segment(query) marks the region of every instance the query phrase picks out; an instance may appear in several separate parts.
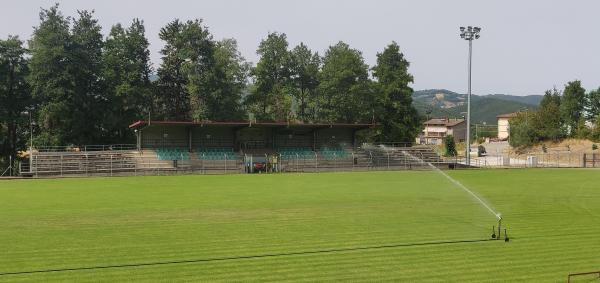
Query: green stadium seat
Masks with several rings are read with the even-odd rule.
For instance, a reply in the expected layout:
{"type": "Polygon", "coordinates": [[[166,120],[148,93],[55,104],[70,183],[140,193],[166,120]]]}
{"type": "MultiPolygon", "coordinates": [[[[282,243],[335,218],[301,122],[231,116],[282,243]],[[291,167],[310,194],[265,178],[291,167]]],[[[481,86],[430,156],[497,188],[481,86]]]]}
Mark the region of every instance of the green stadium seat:
{"type": "Polygon", "coordinates": [[[190,160],[189,153],[186,149],[174,148],[157,148],[156,151],[156,155],[158,160],[190,160]]]}
{"type": "Polygon", "coordinates": [[[229,147],[215,147],[213,148],[201,148],[196,150],[197,156],[199,159],[208,160],[231,160],[236,158],[235,156],[234,149],[229,147]]]}

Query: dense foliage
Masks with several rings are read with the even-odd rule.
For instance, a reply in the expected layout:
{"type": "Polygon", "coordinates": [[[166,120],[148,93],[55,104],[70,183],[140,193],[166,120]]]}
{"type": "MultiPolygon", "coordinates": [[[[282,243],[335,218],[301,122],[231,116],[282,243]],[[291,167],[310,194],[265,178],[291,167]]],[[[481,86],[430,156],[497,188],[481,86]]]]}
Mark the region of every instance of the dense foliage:
{"type": "Polygon", "coordinates": [[[563,92],[555,88],[546,92],[537,110],[520,112],[517,116],[510,121],[510,136],[509,141],[512,147],[523,147],[530,146],[545,140],[558,140],[569,137],[585,139],[600,140],[600,127],[595,126],[600,122],[598,113],[599,97],[598,90],[592,91],[587,94],[581,85],[580,80],[567,83],[563,92]]]}
{"type": "Polygon", "coordinates": [[[31,142],[35,145],[71,145],[132,142],[134,138],[126,126],[137,119],[213,121],[241,120],[313,122],[382,123],[381,129],[364,136],[383,141],[412,141],[418,132],[420,118],[412,104],[410,83],[414,80],[408,72],[409,64],[395,42],[386,47],[377,57],[377,65],[370,70],[360,51],[341,41],[329,47],[322,57],[303,43],[293,47],[289,46],[286,34],[274,32],[268,34],[260,43],[256,52],[261,57],[254,67],[241,56],[235,39],[217,40],[200,19],[183,21],[176,19],[163,26],[158,35],[165,45],[160,52],[162,59],[156,70],[151,64],[144,22],[136,18],[128,25],[114,24],[106,37],[93,12],[82,10],[74,18],[64,16],[57,5],[40,11],[38,23],[26,48],[20,39],[14,36],[0,42],[0,165],[4,165],[8,156],[15,156],[31,142]]]}

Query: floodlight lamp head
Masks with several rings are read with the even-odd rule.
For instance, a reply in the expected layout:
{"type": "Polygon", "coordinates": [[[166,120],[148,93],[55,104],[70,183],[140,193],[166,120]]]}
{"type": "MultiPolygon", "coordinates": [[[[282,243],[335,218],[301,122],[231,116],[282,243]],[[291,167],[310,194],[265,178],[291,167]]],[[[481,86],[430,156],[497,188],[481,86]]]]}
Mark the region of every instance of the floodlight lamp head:
{"type": "Polygon", "coordinates": [[[478,39],[480,36],[481,35],[477,34],[475,35],[475,39],[478,39]]]}
{"type": "Polygon", "coordinates": [[[460,30],[462,32],[466,31],[465,30],[465,27],[462,27],[461,25],[460,30]]]}

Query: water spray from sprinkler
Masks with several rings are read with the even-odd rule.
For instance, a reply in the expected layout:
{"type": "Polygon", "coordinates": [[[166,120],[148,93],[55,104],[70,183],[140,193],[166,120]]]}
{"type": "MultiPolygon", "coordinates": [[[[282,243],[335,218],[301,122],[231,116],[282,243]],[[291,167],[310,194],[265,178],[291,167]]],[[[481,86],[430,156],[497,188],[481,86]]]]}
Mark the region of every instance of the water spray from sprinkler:
{"type": "MultiPolygon", "coordinates": [[[[452,183],[467,193],[494,216],[498,219],[498,224],[497,235],[496,233],[495,226],[492,227],[492,239],[500,240],[502,236],[501,224],[502,218],[502,214],[494,210],[489,204],[476,194],[464,185],[447,174],[429,162],[427,162],[413,155],[408,152],[404,150],[400,152],[405,156],[420,163],[421,164],[425,164],[443,176],[452,183]]],[[[505,230],[505,241],[508,242],[506,234],[505,230]]]]}

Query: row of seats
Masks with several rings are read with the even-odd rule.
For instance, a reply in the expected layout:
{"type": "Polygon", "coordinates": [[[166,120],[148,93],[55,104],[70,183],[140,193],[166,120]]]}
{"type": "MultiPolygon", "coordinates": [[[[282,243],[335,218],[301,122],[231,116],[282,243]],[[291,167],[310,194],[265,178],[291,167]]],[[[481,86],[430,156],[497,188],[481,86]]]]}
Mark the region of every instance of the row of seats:
{"type": "Polygon", "coordinates": [[[200,148],[195,151],[200,152],[229,152],[233,153],[234,151],[234,149],[230,147],[211,147],[209,148],[200,148]]]}
{"type": "Polygon", "coordinates": [[[157,159],[160,160],[189,160],[190,158],[189,153],[187,150],[178,148],[157,148],[156,151],[157,159]]]}
{"type": "MultiPolygon", "coordinates": [[[[196,154],[199,159],[208,160],[226,160],[235,159],[235,154],[233,148],[204,148],[196,150],[196,154]]],[[[158,160],[190,160],[190,154],[187,149],[177,148],[156,148],[156,155],[158,160]]]]}
{"type": "Polygon", "coordinates": [[[278,151],[280,154],[282,158],[314,158],[314,153],[311,148],[303,147],[290,147],[288,148],[280,148],[278,151]]]}
{"type": "Polygon", "coordinates": [[[223,147],[215,147],[213,148],[202,148],[197,150],[197,155],[199,159],[206,160],[228,160],[235,159],[236,157],[233,148],[223,147]]]}
{"type": "Polygon", "coordinates": [[[320,152],[324,159],[330,160],[344,158],[350,157],[347,151],[341,148],[337,148],[323,147],[320,152]]]}
{"type": "MultiPolygon", "coordinates": [[[[228,160],[235,159],[236,155],[233,149],[224,147],[222,148],[203,148],[196,150],[197,159],[210,160],[228,160]]],[[[177,148],[158,148],[156,150],[157,160],[189,160],[190,158],[189,152],[185,149],[177,148]]],[[[282,158],[300,158],[309,159],[315,157],[315,153],[310,148],[304,147],[292,147],[288,148],[281,148],[278,150],[282,158]]],[[[329,160],[344,158],[350,157],[349,156],[348,152],[341,148],[335,148],[323,147],[320,151],[321,156],[326,159],[329,160]]]]}

